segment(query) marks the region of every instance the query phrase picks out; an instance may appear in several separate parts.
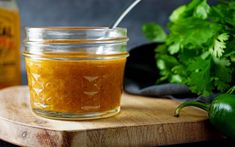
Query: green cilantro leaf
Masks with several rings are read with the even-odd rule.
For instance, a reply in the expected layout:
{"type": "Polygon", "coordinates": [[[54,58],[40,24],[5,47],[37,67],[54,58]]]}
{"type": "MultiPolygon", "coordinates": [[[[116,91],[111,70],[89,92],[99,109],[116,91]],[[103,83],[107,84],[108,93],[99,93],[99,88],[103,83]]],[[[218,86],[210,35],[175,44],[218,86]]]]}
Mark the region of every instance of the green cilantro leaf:
{"type": "Polygon", "coordinates": [[[210,10],[210,6],[207,4],[207,0],[192,0],[192,2],[187,4],[188,5],[183,5],[178,8],[174,11],[173,12],[169,18],[171,22],[176,22],[183,19],[189,18],[193,16],[193,17],[202,19],[206,19],[208,15],[210,10]]]}
{"type": "Polygon", "coordinates": [[[230,67],[228,67],[232,64],[231,63],[228,59],[224,58],[220,58],[220,59],[214,57],[214,59],[213,57],[214,63],[213,68],[215,72],[214,78],[215,82],[214,80],[215,85],[219,91],[224,91],[229,88],[230,88],[229,82],[232,80],[232,73],[233,69],[230,67]]]}
{"type": "Polygon", "coordinates": [[[163,81],[167,79],[173,80],[172,79],[174,75],[173,71],[172,73],[172,68],[177,65],[179,64],[179,63],[175,57],[169,55],[163,54],[156,54],[157,64],[157,66],[160,70],[160,75],[161,75],[163,76],[159,79],[158,83],[159,82],[163,81]]]}
{"type": "Polygon", "coordinates": [[[213,86],[211,82],[212,80],[210,75],[211,63],[211,59],[209,58],[205,60],[204,60],[200,57],[198,57],[196,58],[190,62],[189,63],[187,70],[190,72],[189,77],[186,83],[189,85],[192,92],[195,92],[201,95],[207,96],[212,93],[213,86]]]}
{"type": "Polygon", "coordinates": [[[153,23],[147,23],[149,24],[145,24],[142,28],[143,31],[146,37],[147,38],[152,41],[159,42],[165,42],[167,34],[166,36],[166,34],[162,27],[160,25],[153,23]]]}
{"type": "Polygon", "coordinates": [[[195,49],[197,49],[202,48],[204,44],[208,43],[214,36],[218,34],[222,27],[220,25],[202,20],[197,18],[186,18],[188,19],[181,20],[175,23],[170,25],[169,28],[171,32],[168,36],[166,40],[167,45],[169,45],[169,50],[171,53],[175,53],[180,50],[177,48],[175,48],[179,46],[182,50],[182,48],[195,49]],[[175,45],[177,44],[178,46],[175,45]],[[170,47],[173,46],[175,47],[170,47]]]}
{"type": "Polygon", "coordinates": [[[219,58],[223,55],[224,51],[225,47],[226,49],[226,42],[224,41],[227,41],[229,37],[230,36],[226,33],[223,33],[219,35],[218,36],[214,41],[214,43],[212,47],[210,47],[209,51],[210,51],[212,55],[218,58],[219,58]]]}
{"type": "Polygon", "coordinates": [[[181,6],[178,8],[171,14],[170,19],[171,22],[175,22],[180,19],[185,12],[187,7],[184,5],[182,6],[181,6]]]}
{"type": "Polygon", "coordinates": [[[203,0],[196,8],[193,15],[194,16],[202,19],[206,19],[208,16],[210,10],[210,6],[208,5],[206,0],[203,0]]]}

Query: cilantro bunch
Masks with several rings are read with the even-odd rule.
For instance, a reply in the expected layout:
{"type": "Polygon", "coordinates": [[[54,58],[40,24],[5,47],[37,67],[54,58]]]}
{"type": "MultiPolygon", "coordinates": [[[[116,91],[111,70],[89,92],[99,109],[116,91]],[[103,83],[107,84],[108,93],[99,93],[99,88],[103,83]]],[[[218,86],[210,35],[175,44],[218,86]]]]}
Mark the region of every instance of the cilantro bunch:
{"type": "Polygon", "coordinates": [[[181,6],[172,12],[169,18],[169,22],[167,26],[169,30],[169,34],[166,33],[161,26],[155,23],[148,23],[143,26],[143,31],[146,37],[152,41],[164,43],[156,47],[156,64],[160,71],[161,76],[158,82],[182,83],[187,85],[193,93],[197,93],[199,95],[207,96],[215,92],[222,92],[226,91],[231,87],[235,85],[235,79],[233,76],[235,73],[235,0],[220,0],[214,5],[210,5],[207,0],[193,0],[189,3],[181,6]]]}

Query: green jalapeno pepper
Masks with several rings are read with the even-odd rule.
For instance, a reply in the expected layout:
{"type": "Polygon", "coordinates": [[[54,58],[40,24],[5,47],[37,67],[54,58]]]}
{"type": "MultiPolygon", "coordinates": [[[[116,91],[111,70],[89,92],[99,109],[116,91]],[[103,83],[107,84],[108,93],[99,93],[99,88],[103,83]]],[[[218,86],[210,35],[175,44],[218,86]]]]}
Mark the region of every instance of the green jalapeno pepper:
{"type": "Polygon", "coordinates": [[[184,102],[177,107],[175,112],[175,116],[179,116],[181,109],[185,107],[192,106],[200,108],[208,112],[208,116],[209,120],[212,125],[226,136],[234,140],[235,140],[235,95],[233,94],[221,94],[214,99],[211,104],[206,104],[199,102],[194,102],[196,101],[190,102],[184,102]]]}

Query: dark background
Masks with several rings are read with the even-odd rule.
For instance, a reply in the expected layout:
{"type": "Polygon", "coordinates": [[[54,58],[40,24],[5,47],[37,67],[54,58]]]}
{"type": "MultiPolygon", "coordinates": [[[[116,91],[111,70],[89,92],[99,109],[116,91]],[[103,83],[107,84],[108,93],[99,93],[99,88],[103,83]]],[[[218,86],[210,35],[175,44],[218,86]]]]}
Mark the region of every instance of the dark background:
{"type": "MultiPolygon", "coordinates": [[[[24,32],[24,27],[27,26],[110,26],[127,6],[135,0],[18,0],[18,4],[20,11],[21,15],[21,19],[22,39],[24,32]]],[[[129,48],[144,43],[146,41],[141,31],[141,28],[144,23],[151,22],[156,22],[164,25],[168,22],[168,17],[173,9],[182,4],[190,0],[142,0],[142,2],[137,5],[124,19],[119,26],[122,27],[126,27],[128,30],[130,40],[129,43],[129,48]]]]}

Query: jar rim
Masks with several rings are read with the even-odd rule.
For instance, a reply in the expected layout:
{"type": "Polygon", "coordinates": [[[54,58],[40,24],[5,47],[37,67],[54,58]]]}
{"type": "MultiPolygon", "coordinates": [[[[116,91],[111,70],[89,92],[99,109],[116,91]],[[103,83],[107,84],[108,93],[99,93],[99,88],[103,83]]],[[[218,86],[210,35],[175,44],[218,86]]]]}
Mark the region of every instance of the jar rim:
{"type": "Polygon", "coordinates": [[[118,28],[98,27],[26,27],[25,30],[25,43],[26,45],[33,42],[46,44],[49,43],[79,43],[77,44],[86,43],[98,43],[115,42],[124,42],[128,41],[127,33],[127,29],[126,28],[122,28],[116,27],[118,28]]]}
{"type": "Polygon", "coordinates": [[[128,29],[121,27],[111,28],[107,27],[93,26],[41,26],[37,27],[25,27],[26,32],[27,31],[29,30],[33,31],[48,30],[52,30],[56,31],[57,29],[57,31],[66,30],[81,30],[79,31],[84,30],[121,30],[125,31],[128,29]]]}
{"type": "Polygon", "coordinates": [[[40,55],[47,53],[47,54],[54,53],[59,56],[60,52],[61,53],[65,54],[73,52],[80,53],[85,53],[90,55],[94,54],[98,55],[101,54],[106,56],[109,55],[117,55],[121,54],[126,53],[126,45],[128,40],[127,33],[127,28],[114,28],[114,29],[106,27],[29,27],[25,29],[26,32],[24,44],[25,44],[25,54],[40,55]]]}

